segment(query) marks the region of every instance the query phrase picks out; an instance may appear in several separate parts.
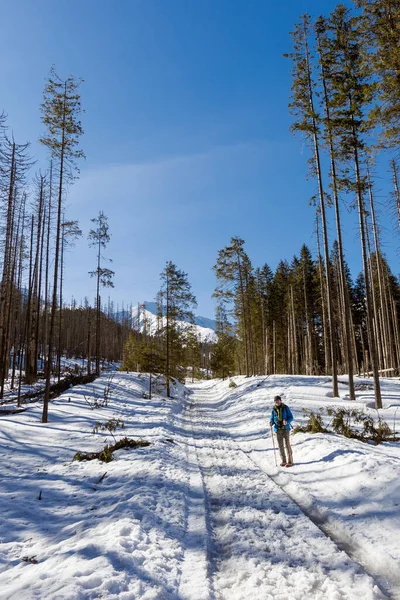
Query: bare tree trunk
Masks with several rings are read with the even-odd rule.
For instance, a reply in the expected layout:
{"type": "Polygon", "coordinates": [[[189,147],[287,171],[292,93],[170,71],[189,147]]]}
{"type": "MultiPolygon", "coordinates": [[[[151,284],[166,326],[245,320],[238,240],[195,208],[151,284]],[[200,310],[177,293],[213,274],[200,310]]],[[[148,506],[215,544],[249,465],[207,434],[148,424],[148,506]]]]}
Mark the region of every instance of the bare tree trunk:
{"type": "Polygon", "coordinates": [[[57,307],[58,274],[60,247],[61,225],[62,204],[63,186],[64,168],[65,130],[66,108],[66,82],[64,87],[63,108],[63,116],[62,133],[59,180],[58,201],[57,217],[56,236],[56,242],[54,266],[53,295],[50,322],[48,345],[48,350],[46,380],[46,385],[43,405],[42,422],[47,424],[48,418],[48,408],[50,393],[50,385],[53,357],[53,342],[55,327],[55,318],[57,307]]]}
{"type": "Polygon", "coordinates": [[[8,381],[9,371],[9,365],[11,350],[13,347],[11,336],[11,322],[13,307],[16,302],[16,288],[15,283],[17,263],[17,249],[19,241],[20,220],[21,216],[21,210],[19,210],[18,219],[15,235],[14,236],[15,221],[16,201],[13,207],[13,215],[12,217],[13,221],[12,232],[13,242],[10,257],[10,271],[9,275],[10,277],[9,286],[10,284],[9,300],[6,305],[5,324],[5,335],[7,351],[5,361],[5,368],[6,378],[8,381]]]}
{"type": "Polygon", "coordinates": [[[33,289],[32,294],[31,321],[29,331],[29,336],[28,345],[31,357],[31,378],[36,380],[37,376],[38,342],[40,299],[40,290],[39,281],[41,236],[43,215],[44,195],[44,180],[41,176],[39,187],[39,199],[37,215],[36,247],[35,252],[32,287],[33,289]]]}
{"type": "MultiPolygon", "coordinates": [[[[357,147],[354,147],[354,154],[355,167],[357,191],[357,199],[362,253],[366,298],[367,312],[369,324],[369,352],[371,359],[374,381],[375,403],[376,408],[382,408],[381,392],[380,387],[378,365],[376,346],[376,342],[373,325],[373,311],[370,281],[368,269],[368,263],[365,224],[365,210],[359,160],[357,147]]],[[[358,139],[353,118],[352,116],[352,132],[354,140],[358,139]]]]}
{"type": "Polygon", "coordinates": [[[273,322],[273,373],[276,374],[276,330],[275,319],[273,322]]]}
{"type": "Polygon", "coordinates": [[[367,167],[368,179],[369,195],[375,250],[375,259],[379,291],[382,342],[383,354],[383,368],[386,369],[393,365],[390,350],[391,345],[389,315],[387,300],[386,288],[383,275],[381,260],[380,243],[376,219],[372,188],[369,171],[367,167]]]}
{"type": "MultiPolygon", "coordinates": [[[[64,258],[65,231],[63,224],[62,223],[61,242],[61,249],[60,272],[60,279],[59,316],[58,340],[57,357],[57,364],[58,382],[60,382],[61,376],[61,367],[62,345],[62,317],[63,295],[63,280],[64,258]]],[[[63,215],[63,221],[66,219],[63,215]]]]}
{"type": "Polygon", "coordinates": [[[336,346],[336,332],[333,309],[332,289],[329,256],[328,231],[325,206],[325,196],[323,187],[319,145],[318,130],[315,114],[311,76],[311,68],[309,62],[309,55],[306,31],[305,32],[305,39],[307,71],[309,94],[309,100],[311,108],[312,120],[312,133],[314,148],[314,159],[317,176],[319,203],[321,213],[324,253],[326,274],[325,272],[327,307],[327,312],[330,340],[330,351],[332,378],[333,397],[339,397],[337,371],[336,346]]]}
{"type": "Polygon", "coordinates": [[[395,195],[396,209],[397,207],[398,222],[399,228],[400,226],[400,195],[398,182],[397,169],[396,163],[394,159],[393,159],[391,163],[393,174],[393,178],[395,195]]]}
{"type": "Polygon", "coordinates": [[[263,370],[261,364],[261,372],[263,372],[265,376],[266,375],[268,371],[267,360],[267,335],[265,321],[264,307],[264,303],[262,299],[260,302],[261,318],[262,343],[262,354],[264,358],[264,366],[263,370]]]}
{"type": "Polygon", "coordinates": [[[13,347],[14,345],[13,362],[11,385],[11,389],[14,389],[16,366],[16,356],[21,362],[21,355],[22,333],[21,329],[22,325],[22,310],[23,306],[22,295],[22,279],[24,255],[24,238],[25,216],[25,200],[20,207],[20,211],[22,211],[22,218],[21,231],[18,245],[19,247],[19,254],[18,259],[19,263],[18,268],[17,287],[16,285],[17,295],[17,301],[15,302],[14,313],[14,338],[13,347]],[[18,353],[17,350],[17,337],[19,337],[18,344],[18,353]]]}
{"type": "Polygon", "coordinates": [[[384,364],[381,329],[381,321],[380,321],[374,282],[374,272],[371,257],[371,248],[367,217],[365,214],[365,230],[367,247],[369,275],[371,286],[372,309],[373,319],[372,326],[376,341],[378,365],[378,369],[384,368],[384,364]]]}
{"type": "Polygon", "coordinates": [[[29,285],[28,290],[27,313],[26,343],[26,348],[24,364],[25,368],[25,379],[26,383],[31,384],[34,380],[34,369],[32,364],[34,360],[32,356],[32,339],[31,335],[32,331],[32,301],[33,285],[35,274],[34,270],[33,253],[34,223],[34,215],[32,215],[31,220],[30,248],[29,265],[29,285]]]}
{"type": "Polygon", "coordinates": [[[10,274],[13,222],[13,213],[15,193],[16,167],[16,144],[13,142],[12,147],[8,188],[7,216],[2,278],[0,288],[0,400],[4,396],[4,383],[7,375],[8,353],[8,342],[6,328],[6,319],[7,309],[10,302],[11,289],[10,274]]]}
{"type": "Polygon", "coordinates": [[[330,369],[330,357],[329,353],[328,330],[326,316],[325,291],[325,287],[323,283],[323,267],[321,257],[320,249],[319,226],[319,222],[318,213],[317,211],[316,220],[316,235],[317,241],[318,263],[319,276],[321,293],[322,317],[322,323],[324,346],[325,368],[326,375],[330,369]]]}
{"type": "Polygon", "coordinates": [[[394,329],[395,345],[397,357],[396,366],[396,374],[398,375],[400,372],[400,340],[399,321],[399,317],[397,313],[396,304],[394,300],[393,295],[391,298],[392,320],[393,318],[394,329]]]}
{"type": "Polygon", "coordinates": [[[21,306],[21,294],[22,268],[21,268],[23,257],[20,252],[23,247],[24,218],[25,202],[22,202],[19,208],[18,216],[17,229],[15,240],[13,256],[12,276],[11,278],[14,283],[15,280],[15,288],[13,291],[13,297],[11,298],[7,329],[13,331],[10,335],[10,350],[12,349],[13,353],[12,372],[10,389],[14,389],[14,384],[16,368],[17,344],[17,337],[20,314],[21,306]],[[12,327],[11,320],[13,321],[12,327]]]}
{"type": "Polygon", "coordinates": [[[89,305],[88,310],[88,314],[87,335],[87,375],[90,376],[91,374],[91,308],[89,305]]]}
{"type": "MultiPolygon", "coordinates": [[[[44,242],[45,238],[46,218],[46,208],[44,204],[43,213],[42,224],[41,239],[40,248],[39,271],[38,293],[36,311],[38,316],[37,320],[36,339],[35,355],[40,359],[40,321],[41,323],[40,315],[42,308],[42,287],[43,265],[44,242]]],[[[41,352],[43,363],[45,358],[44,343],[42,339],[42,354],[41,352]]]]}
{"type": "Polygon", "coordinates": [[[306,331],[307,333],[305,343],[305,352],[306,358],[305,371],[307,375],[313,375],[313,360],[312,335],[310,319],[308,303],[308,297],[307,293],[306,280],[305,266],[303,263],[303,289],[305,310],[306,322],[306,331]]]}
{"type": "Polygon", "coordinates": [[[287,323],[287,344],[288,364],[288,368],[287,372],[290,374],[293,374],[293,367],[292,356],[293,352],[292,347],[291,321],[290,307],[288,307],[287,312],[288,316],[287,323]]]}
{"type": "MultiPolygon", "coordinates": [[[[44,308],[45,312],[44,317],[44,350],[43,355],[47,360],[48,352],[48,336],[49,314],[49,281],[50,259],[50,248],[51,226],[52,196],[52,182],[53,166],[51,161],[50,165],[49,186],[48,217],[47,226],[46,257],[45,262],[46,266],[45,271],[45,293],[44,308]]],[[[45,377],[47,378],[47,373],[48,361],[45,359],[44,370],[45,377]]]]}
{"type": "Polygon", "coordinates": [[[97,277],[96,300],[96,375],[99,376],[100,374],[100,329],[101,325],[100,318],[101,307],[100,290],[100,279],[101,243],[101,239],[99,236],[98,258],[97,277]]]}
{"type": "Polygon", "coordinates": [[[331,118],[325,72],[323,57],[320,44],[320,38],[317,31],[317,37],[318,51],[320,58],[325,113],[327,122],[327,131],[331,168],[331,174],[333,193],[335,212],[337,239],[338,243],[339,257],[340,286],[344,311],[343,321],[344,329],[344,347],[349,379],[349,395],[351,400],[355,400],[354,377],[353,358],[351,344],[351,329],[350,322],[351,314],[347,283],[345,274],[343,244],[342,239],[342,232],[337,181],[336,163],[332,131],[330,126],[331,122],[331,118]]]}
{"type": "Polygon", "coordinates": [[[246,376],[248,377],[250,373],[249,361],[248,348],[248,336],[246,318],[245,297],[242,267],[239,254],[237,251],[238,271],[239,275],[240,291],[242,309],[242,313],[244,334],[245,364],[246,362],[246,376]]]}
{"type": "Polygon", "coordinates": [[[294,306],[294,301],[293,286],[291,286],[291,311],[292,315],[293,347],[294,354],[293,367],[294,373],[297,374],[299,373],[299,350],[297,342],[296,327],[295,311],[294,306]]]}

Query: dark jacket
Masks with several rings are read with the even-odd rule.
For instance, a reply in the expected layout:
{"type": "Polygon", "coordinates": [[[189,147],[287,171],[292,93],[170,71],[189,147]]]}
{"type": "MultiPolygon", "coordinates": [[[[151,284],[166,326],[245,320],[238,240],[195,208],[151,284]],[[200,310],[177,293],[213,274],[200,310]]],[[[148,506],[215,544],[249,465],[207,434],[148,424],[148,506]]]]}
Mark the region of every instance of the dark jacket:
{"type": "Polygon", "coordinates": [[[281,402],[281,406],[278,408],[275,404],[272,410],[270,420],[274,428],[275,434],[278,430],[278,428],[283,429],[290,430],[290,425],[293,420],[293,416],[291,411],[289,407],[281,402]],[[283,426],[283,422],[279,428],[279,416],[282,416],[282,421],[285,420],[287,424],[283,426]],[[281,411],[281,415],[279,414],[281,411]]]}

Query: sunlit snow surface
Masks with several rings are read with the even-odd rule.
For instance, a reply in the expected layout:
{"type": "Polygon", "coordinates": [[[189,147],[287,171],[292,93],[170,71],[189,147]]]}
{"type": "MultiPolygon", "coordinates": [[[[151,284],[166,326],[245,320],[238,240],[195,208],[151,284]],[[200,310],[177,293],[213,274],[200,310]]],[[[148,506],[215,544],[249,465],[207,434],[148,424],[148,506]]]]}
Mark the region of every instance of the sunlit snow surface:
{"type": "MultiPolygon", "coordinates": [[[[0,417],[0,598],[17,600],[162,599],[170,600],[315,599],[323,600],[400,598],[400,443],[389,442],[375,446],[329,434],[297,434],[292,436],[295,466],[289,470],[276,467],[268,421],[273,396],[279,392],[292,409],[297,423],[303,420],[302,409],[333,405],[365,407],[373,412],[373,390],[357,391],[357,403],[347,401],[348,385],[340,384],[341,399],[333,399],[329,378],[282,376],[250,378],[235,377],[237,388],[231,388],[228,381],[211,381],[174,387],[172,400],[157,394],[150,400],[143,397],[148,388],[148,377],[115,372],[111,385],[111,397],[107,407],[91,409],[94,397],[102,398],[109,374],[86,386],[72,388],[50,404],[49,424],[41,424],[41,404],[32,404],[22,413],[0,417]],[[70,462],[76,450],[94,451],[113,441],[110,434],[92,434],[95,423],[113,418],[123,419],[126,428],[114,434],[149,440],[152,446],[116,453],[114,462],[70,462]]],[[[400,380],[383,379],[383,418],[400,430],[400,380]]]]}

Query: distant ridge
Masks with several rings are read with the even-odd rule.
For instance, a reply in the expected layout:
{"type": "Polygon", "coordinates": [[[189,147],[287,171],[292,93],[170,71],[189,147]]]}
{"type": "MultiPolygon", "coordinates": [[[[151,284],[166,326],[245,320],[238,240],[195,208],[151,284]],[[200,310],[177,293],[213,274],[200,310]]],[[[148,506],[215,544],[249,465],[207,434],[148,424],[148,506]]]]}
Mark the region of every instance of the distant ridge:
{"type": "MultiPolygon", "coordinates": [[[[196,325],[210,329],[216,332],[216,324],[215,320],[205,317],[199,316],[195,316],[194,321],[196,325]]],[[[157,302],[152,302],[146,301],[141,304],[145,306],[147,311],[151,312],[152,314],[157,315],[157,302]]]]}
{"type": "MultiPolygon", "coordinates": [[[[138,330],[143,332],[146,327],[150,334],[154,334],[157,330],[158,325],[157,318],[157,303],[147,301],[139,303],[140,309],[140,314],[138,320],[138,304],[132,306],[132,315],[133,327],[138,330]],[[143,311],[143,306],[145,307],[143,311]]],[[[206,342],[215,343],[218,338],[216,332],[216,325],[215,320],[200,316],[195,316],[194,321],[194,325],[195,331],[201,341],[206,342]]],[[[182,320],[179,324],[180,329],[186,329],[194,326],[190,323],[182,320]]]]}

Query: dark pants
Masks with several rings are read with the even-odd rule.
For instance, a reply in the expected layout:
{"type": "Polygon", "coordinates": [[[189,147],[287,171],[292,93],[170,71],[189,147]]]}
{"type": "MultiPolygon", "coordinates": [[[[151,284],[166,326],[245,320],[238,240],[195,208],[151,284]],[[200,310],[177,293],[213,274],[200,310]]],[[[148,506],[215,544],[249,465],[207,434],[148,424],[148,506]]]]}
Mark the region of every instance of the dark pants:
{"type": "Polygon", "coordinates": [[[278,444],[282,462],[287,462],[292,463],[293,461],[292,451],[290,443],[290,430],[278,430],[277,435],[278,444]],[[285,449],[284,444],[286,445],[286,449],[288,457],[288,460],[286,460],[285,449]]]}

